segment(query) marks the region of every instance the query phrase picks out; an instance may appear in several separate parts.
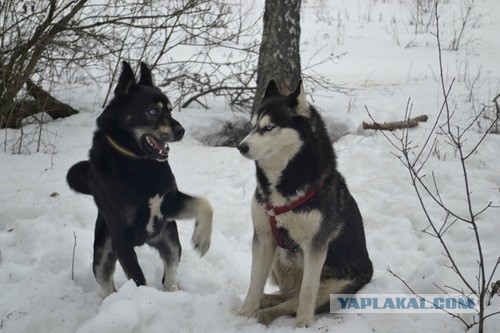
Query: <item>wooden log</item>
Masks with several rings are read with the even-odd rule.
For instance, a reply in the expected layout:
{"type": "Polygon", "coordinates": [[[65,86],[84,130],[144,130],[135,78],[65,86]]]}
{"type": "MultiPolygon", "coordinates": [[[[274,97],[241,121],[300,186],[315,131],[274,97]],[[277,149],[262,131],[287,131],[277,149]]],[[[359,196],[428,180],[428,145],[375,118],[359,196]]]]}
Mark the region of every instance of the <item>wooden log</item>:
{"type": "Polygon", "coordinates": [[[0,119],[0,128],[20,128],[23,124],[22,120],[26,118],[42,112],[46,113],[53,119],[67,117],[78,113],[78,111],[65,103],[61,102],[52,96],[46,91],[32,82],[31,80],[26,81],[27,91],[30,98],[25,98],[21,100],[16,100],[9,106],[10,112],[0,119]]]}
{"type": "Polygon", "coordinates": [[[427,115],[423,115],[406,120],[384,123],[376,123],[378,122],[369,123],[363,122],[362,125],[363,129],[385,130],[392,131],[397,129],[410,128],[418,126],[419,122],[425,122],[429,119],[427,115]]]}
{"type": "MultiPolygon", "coordinates": [[[[26,84],[27,84],[27,90],[28,94],[34,98],[37,103],[39,107],[37,112],[45,112],[50,115],[54,119],[61,118],[70,116],[78,113],[78,111],[67,104],[59,101],[42,88],[36,85],[29,79],[26,84]]],[[[33,108],[29,111],[33,112],[33,108]]]]}
{"type": "Polygon", "coordinates": [[[33,99],[27,98],[15,101],[9,106],[10,112],[0,119],[0,128],[20,128],[22,125],[22,120],[38,113],[44,112],[54,119],[66,117],[79,113],[78,111],[67,104],[60,101],[53,97],[46,91],[32,82],[31,80],[26,81],[27,89],[27,93],[33,99]]]}

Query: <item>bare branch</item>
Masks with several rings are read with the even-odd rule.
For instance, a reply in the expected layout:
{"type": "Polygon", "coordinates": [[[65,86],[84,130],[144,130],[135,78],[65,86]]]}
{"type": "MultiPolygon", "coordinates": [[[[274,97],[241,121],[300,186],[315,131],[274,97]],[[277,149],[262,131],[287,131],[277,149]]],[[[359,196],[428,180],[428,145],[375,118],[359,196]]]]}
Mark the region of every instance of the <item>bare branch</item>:
{"type": "MultiPolygon", "coordinates": [[[[494,206],[491,201],[479,209],[473,204],[471,181],[467,167],[466,160],[476,151],[486,137],[498,122],[498,117],[500,113],[498,102],[499,95],[493,100],[497,113],[495,118],[477,143],[475,143],[471,151],[466,154],[464,146],[469,137],[468,133],[483,112],[485,108],[463,129],[452,126],[452,121],[455,115],[451,110],[449,96],[453,83],[447,88],[445,84],[439,29],[438,5],[436,1],[434,14],[436,19],[437,29],[436,36],[438,47],[440,90],[444,99],[434,125],[425,142],[416,155],[414,154],[411,140],[408,128],[404,128],[400,136],[396,137],[396,142],[392,142],[388,136],[384,135],[402,156],[397,156],[407,169],[422,210],[429,224],[422,232],[439,240],[443,253],[448,259],[450,263],[445,265],[453,270],[466,288],[467,292],[476,295],[479,300],[479,309],[477,316],[473,317],[472,322],[468,322],[463,318],[451,315],[460,320],[469,328],[477,324],[482,333],[485,319],[498,313],[485,315],[485,299],[487,295],[489,286],[500,263],[500,257],[496,262],[490,275],[486,276],[486,264],[483,252],[483,245],[480,238],[477,221],[477,217],[494,206]],[[455,159],[460,167],[463,184],[463,196],[466,207],[467,213],[459,215],[451,210],[440,193],[436,174],[432,171],[433,190],[428,186],[425,180],[424,167],[438,141],[438,135],[443,135],[441,140],[452,146],[455,150],[455,159]],[[475,264],[477,268],[477,276],[473,279],[466,276],[462,268],[458,266],[456,259],[450,249],[444,236],[449,229],[458,222],[466,223],[473,232],[477,255],[475,264]],[[446,214],[441,224],[431,215],[424,196],[432,201],[446,214]],[[477,281],[477,288],[472,287],[473,281],[477,281]],[[444,112],[445,120],[439,120],[444,112]]],[[[466,294],[463,288],[445,285],[445,288],[466,294]]],[[[408,103],[405,112],[405,119],[411,119],[411,108],[408,103]]],[[[389,270],[395,276],[409,289],[413,292],[406,282],[389,270]]],[[[447,291],[435,284],[438,289],[447,294],[447,291]]]]}
{"type": "Polygon", "coordinates": [[[393,276],[403,283],[408,290],[413,294],[418,297],[425,300],[425,302],[430,304],[438,308],[444,312],[448,314],[454,318],[459,319],[468,329],[473,326],[466,322],[463,318],[456,314],[450,312],[438,306],[432,302],[427,300],[427,299],[414,291],[405,280],[393,272],[390,268],[391,267],[387,267],[386,270],[393,276]]]}

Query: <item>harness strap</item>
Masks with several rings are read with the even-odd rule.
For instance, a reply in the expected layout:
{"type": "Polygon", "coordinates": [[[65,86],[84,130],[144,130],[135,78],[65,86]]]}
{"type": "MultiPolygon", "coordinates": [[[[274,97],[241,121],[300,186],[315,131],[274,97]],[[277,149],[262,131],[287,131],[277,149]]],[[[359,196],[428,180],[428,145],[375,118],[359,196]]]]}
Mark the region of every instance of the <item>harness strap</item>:
{"type": "Polygon", "coordinates": [[[283,214],[292,210],[300,206],[305,203],[317,194],[321,189],[324,185],[324,183],[319,183],[317,186],[307,193],[302,197],[292,202],[288,205],[281,206],[275,207],[271,205],[266,205],[267,213],[269,217],[269,221],[273,235],[278,246],[292,252],[296,252],[299,250],[299,246],[293,243],[287,243],[283,238],[277,226],[276,216],[283,214]]]}

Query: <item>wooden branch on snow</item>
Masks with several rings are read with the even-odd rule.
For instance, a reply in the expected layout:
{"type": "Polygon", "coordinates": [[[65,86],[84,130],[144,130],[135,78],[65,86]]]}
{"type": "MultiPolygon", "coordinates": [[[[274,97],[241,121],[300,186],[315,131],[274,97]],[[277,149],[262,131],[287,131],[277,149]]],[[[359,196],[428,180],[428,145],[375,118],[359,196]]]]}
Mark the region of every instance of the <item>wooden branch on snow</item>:
{"type": "Polygon", "coordinates": [[[387,123],[380,123],[374,122],[370,124],[370,123],[363,122],[362,125],[363,129],[385,130],[392,131],[397,129],[410,128],[417,126],[419,122],[425,122],[429,119],[427,115],[422,115],[417,117],[416,117],[402,121],[391,122],[387,123]]]}
{"type": "Polygon", "coordinates": [[[41,112],[45,112],[50,115],[54,119],[66,117],[79,113],[78,111],[69,105],[58,100],[51,95],[39,86],[28,80],[26,83],[27,93],[31,98],[14,101],[10,107],[10,111],[8,117],[5,119],[0,116],[0,128],[21,128],[23,119],[41,112]]]}
{"type": "Polygon", "coordinates": [[[67,117],[78,113],[79,112],[67,104],[60,101],[55,98],[48,92],[43,89],[35,84],[30,80],[26,82],[28,94],[32,96],[35,100],[33,104],[29,114],[43,111],[47,113],[54,119],[67,117]]]}

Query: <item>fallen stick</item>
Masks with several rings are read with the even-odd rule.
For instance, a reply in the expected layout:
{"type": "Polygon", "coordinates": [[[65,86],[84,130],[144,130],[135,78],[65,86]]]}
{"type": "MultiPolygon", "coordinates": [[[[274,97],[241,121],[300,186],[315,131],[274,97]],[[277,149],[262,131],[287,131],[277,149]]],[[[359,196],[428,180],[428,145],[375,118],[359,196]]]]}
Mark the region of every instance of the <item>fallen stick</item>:
{"type": "Polygon", "coordinates": [[[422,116],[415,117],[407,120],[385,123],[380,123],[374,122],[370,124],[370,123],[363,122],[362,125],[363,129],[385,130],[392,131],[397,129],[410,128],[417,126],[421,122],[425,122],[429,119],[427,115],[420,115],[422,116]]]}

